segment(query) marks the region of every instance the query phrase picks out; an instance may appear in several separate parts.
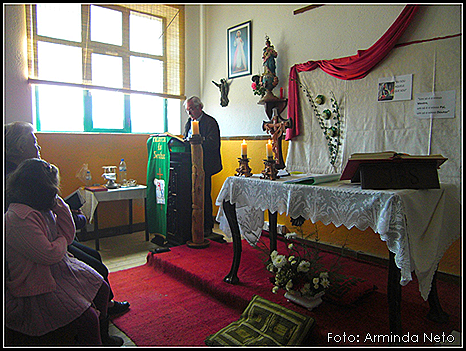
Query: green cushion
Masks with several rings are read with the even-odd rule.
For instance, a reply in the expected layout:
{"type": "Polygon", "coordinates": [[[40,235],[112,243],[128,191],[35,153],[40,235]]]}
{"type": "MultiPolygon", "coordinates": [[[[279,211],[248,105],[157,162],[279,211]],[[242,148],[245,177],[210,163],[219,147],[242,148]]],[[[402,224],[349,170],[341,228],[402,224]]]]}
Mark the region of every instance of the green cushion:
{"type": "Polygon", "coordinates": [[[255,295],[242,314],[239,320],[232,323],[214,334],[207,337],[205,341],[206,345],[213,346],[239,346],[243,345],[258,346],[272,346],[301,345],[307,336],[314,323],[314,319],[271,302],[257,295],[255,295]]]}

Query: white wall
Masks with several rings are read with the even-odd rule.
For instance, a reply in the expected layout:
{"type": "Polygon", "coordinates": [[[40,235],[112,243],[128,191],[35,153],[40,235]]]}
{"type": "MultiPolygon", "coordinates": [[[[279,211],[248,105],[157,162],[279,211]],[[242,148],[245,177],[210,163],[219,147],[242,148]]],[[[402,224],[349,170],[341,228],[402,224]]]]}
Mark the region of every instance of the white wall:
{"type": "Polygon", "coordinates": [[[23,121],[32,122],[32,109],[31,88],[27,82],[27,49],[26,32],[25,13],[24,6],[20,5],[4,5],[4,123],[8,123],[14,121],[23,121]]]}
{"type": "MultiPolygon", "coordinates": [[[[201,33],[203,30],[201,17],[203,9],[203,5],[185,5],[185,69],[186,73],[185,80],[185,96],[200,95],[201,83],[201,66],[203,55],[203,51],[201,47],[201,33]]],[[[186,114],[182,119],[187,118],[186,114]]]]}
{"type": "MultiPolygon", "coordinates": [[[[263,73],[261,56],[266,33],[278,52],[277,69],[279,84],[274,90],[275,95],[279,95],[279,89],[283,86],[287,98],[287,83],[290,67],[298,63],[303,63],[309,60],[330,59],[354,55],[361,49],[367,49],[381,37],[396,19],[405,5],[326,5],[298,15],[293,15],[293,11],[306,5],[295,5],[203,5],[205,28],[205,47],[199,49],[199,56],[187,56],[187,66],[198,57],[204,58],[204,68],[199,87],[200,96],[204,103],[206,112],[214,116],[219,123],[222,136],[242,136],[265,135],[261,128],[263,120],[267,119],[263,106],[257,105],[258,97],[251,91],[251,76],[238,77],[231,81],[229,97],[230,102],[227,107],[220,107],[220,95],[217,87],[210,81],[228,77],[227,64],[227,28],[252,20],[252,62],[253,74],[263,73]]],[[[461,5],[451,5],[433,6],[421,6],[409,28],[399,40],[404,42],[460,33],[462,29],[461,22],[461,5]]],[[[187,23],[191,20],[186,15],[187,23]]],[[[286,118],[286,111],[281,115],[286,118]]],[[[188,76],[194,73],[187,71],[188,76]]],[[[187,39],[187,46],[191,45],[187,39]]]]}

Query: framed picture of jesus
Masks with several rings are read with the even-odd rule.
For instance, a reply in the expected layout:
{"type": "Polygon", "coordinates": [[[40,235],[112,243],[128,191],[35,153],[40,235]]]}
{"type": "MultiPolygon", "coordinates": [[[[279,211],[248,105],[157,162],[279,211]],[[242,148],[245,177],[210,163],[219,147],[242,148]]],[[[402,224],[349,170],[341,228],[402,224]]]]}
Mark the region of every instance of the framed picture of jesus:
{"type": "Polygon", "coordinates": [[[227,32],[228,42],[227,48],[228,52],[228,78],[234,78],[251,74],[252,72],[251,63],[252,65],[251,50],[252,46],[251,41],[252,36],[251,31],[251,21],[247,21],[247,22],[228,28],[227,32]]]}

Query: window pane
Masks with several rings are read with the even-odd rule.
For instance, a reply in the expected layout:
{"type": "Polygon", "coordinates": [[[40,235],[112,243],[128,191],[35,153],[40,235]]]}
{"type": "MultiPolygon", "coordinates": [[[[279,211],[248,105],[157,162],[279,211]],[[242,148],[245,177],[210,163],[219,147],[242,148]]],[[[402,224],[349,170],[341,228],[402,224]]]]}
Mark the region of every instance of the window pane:
{"type": "Polygon", "coordinates": [[[122,13],[118,11],[97,6],[91,5],[90,21],[91,25],[91,40],[103,43],[122,46],[122,13]]]}
{"type": "Polygon", "coordinates": [[[81,42],[81,4],[37,4],[37,33],[40,35],[60,39],[68,40],[77,42],[81,42]]]}
{"type": "Polygon", "coordinates": [[[95,85],[117,88],[123,88],[123,78],[122,59],[123,58],[119,57],[97,54],[91,54],[92,66],[92,83],[95,85]]]}
{"type": "Polygon", "coordinates": [[[152,92],[163,93],[163,61],[153,59],[131,56],[130,59],[131,81],[131,89],[152,92]]]}
{"type": "Polygon", "coordinates": [[[182,134],[181,129],[180,121],[184,123],[182,123],[184,127],[184,124],[185,120],[181,121],[181,101],[178,99],[167,99],[167,115],[168,125],[167,127],[169,132],[173,134],[178,135],[182,134]]]}
{"type": "Polygon", "coordinates": [[[131,129],[133,133],[164,133],[164,105],[163,98],[146,95],[134,94],[131,97],[131,129]]]}
{"type": "Polygon", "coordinates": [[[92,92],[92,112],[93,128],[102,129],[123,129],[124,125],[124,94],[122,93],[94,90],[92,92]]]}
{"type": "Polygon", "coordinates": [[[38,78],[43,79],[63,82],[82,83],[82,59],[81,48],[45,42],[38,42],[38,78]]]}
{"type": "Polygon", "coordinates": [[[69,87],[40,85],[38,88],[39,101],[37,103],[40,121],[40,131],[70,131],[81,132],[84,130],[83,119],[84,114],[83,99],[83,94],[82,89],[69,87]]]}
{"type": "MultiPolygon", "coordinates": [[[[31,77],[59,83],[91,84],[118,89],[125,88],[156,93],[179,94],[169,80],[171,72],[176,72],[176,80],[182,67],[176,61],[180,50],[178,37],[184,35],[179,25],[181,9],[176,9],[159,4],[125,4],[123,8],[104,3],[85,4],[75,3],[36,3],[27,6],[27,26],[35,30],[34,36],[28,37],[28,48],[32,49],[27,61],[31,77]],[[89,35],[84,35],[83,26],[89,21],[89,35]],[[168,43],[175,43],[175,47],[167,50],[168,43]],[[86,43],[81,40],[85,37],[90,40],[86,43]]],[[[170,131],[178,135],[183,128],[185,115],[178,99],[166,99],[137,94],[132,98],[125,94],[91,89],[88,99],[83,97],[83,90],[54,85],[45,87],[36,88],[34,109],[38,119],[38,129],[50,131],[86,131],[92,127],[98,132],[106,130],[128,132],[128,126],[133,131],[139,133],[170,131]],[[62,116],[56,116],[58,109],[62,116]]]]}
{"type": "Polygon", "coordinates": [[[159,18],[137,13],[131,12],[130,17],[130,50],[132,51],[156,55],[163,55],[163,38],[162,34],[163,24],[162,20],[159,18]]]}

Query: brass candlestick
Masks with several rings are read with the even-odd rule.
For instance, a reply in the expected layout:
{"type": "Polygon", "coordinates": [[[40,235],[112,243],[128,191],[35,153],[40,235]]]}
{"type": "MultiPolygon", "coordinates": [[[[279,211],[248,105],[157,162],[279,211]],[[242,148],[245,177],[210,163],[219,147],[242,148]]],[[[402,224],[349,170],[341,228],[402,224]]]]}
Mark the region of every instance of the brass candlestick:
{"type": "Polygon", "coordinates": [[[240,158],[238,158],[239,162],[239,166],[236,170],[237,174],[236,172],[235,176],[243,176],[248,177],[252,176],[251,169],[248,164],[250,159],[245,155],[241,155],[243,156],[240,158]]]}
{"type": "Polygon", "coordinates": [[[281,177],[278,176],[278,171],[276,168],[276,162],[273,156],[269,156],[268,158],[263,160],[264,161],[265,169],[261,172],[263,176],[259,178],[263,179],[275,180],[281,177]]]}

